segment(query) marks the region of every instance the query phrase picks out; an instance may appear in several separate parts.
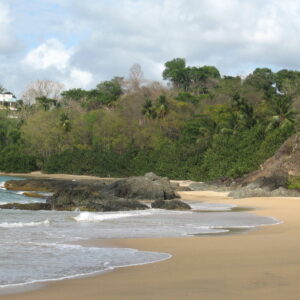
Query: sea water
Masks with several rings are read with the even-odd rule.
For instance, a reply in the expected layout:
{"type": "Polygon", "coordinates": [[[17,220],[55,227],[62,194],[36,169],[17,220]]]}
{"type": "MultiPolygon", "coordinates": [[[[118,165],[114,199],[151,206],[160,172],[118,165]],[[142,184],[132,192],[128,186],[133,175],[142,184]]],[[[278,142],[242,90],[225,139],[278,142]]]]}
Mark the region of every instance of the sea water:
{"type": "MultiPolygon", "coordinates": [[[[154,209],[139,211],[110,212],[96,213],[75,211],[71,212],[43,211],[0,210],[0,292],[9,287],[21,286],[33,283],[82,276],[106,271],[119,267],[156,262],[170,258],[170,254],[165,253],[147,252],[124,248],[93,247],[81,246],[79,241],[91,239],[136,238],[149,237],[176,237],[194,235],[227,233],[231,228],[254,228],[264,225],[275,224],[279,222],[271,217],[263,217],[248,213],[230,211],[234,206],[222,204],[195,203],[192,211],[169,211],[154,209]]],[[[0,177],[0,204],[13,202],[24,203],[45,201],[44,199],[28,198],[20,192],[6,191],[2,182],[13,178],[0,177]]]]}

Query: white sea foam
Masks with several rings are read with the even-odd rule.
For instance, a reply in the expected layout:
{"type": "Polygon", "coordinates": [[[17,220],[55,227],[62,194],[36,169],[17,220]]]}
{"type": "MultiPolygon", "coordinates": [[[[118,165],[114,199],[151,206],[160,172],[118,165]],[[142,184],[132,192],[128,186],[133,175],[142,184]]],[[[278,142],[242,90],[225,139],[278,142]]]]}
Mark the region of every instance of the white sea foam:
{"type": "Polygon", "coordinates": [[[0,183],[0,189],[5,190],[6,190],[5,185],[5,181],[1,182],[0,183]]]}
{"type": "Polygon", "coordinates": [[[209,203],[205,203],[199,202],[201,203],[189,203],[190,207],[191,205],[192,210],[210,211],[217,211],[215,212],[222,211],[229,211],[238,206],[229,204],[209,203]]]}
{"type": "Polygon", "coordinates": [[[0,228],[14,228],[31,227],[40,226],[49,225],[50,223],[50,221],[48,219],[43,221],[37,222],[27,222],[29,223],[20,222],[10,223],[6,222],[0,223],[0,228]]]}
{"type": "Polygon", "coordinates": [[[111,220],[123,218],[138,216],[147,216],[153,214],[153,212],[151,211],[133,211],[129,212],[125,212],[107,213],[101,213],[83,212],[73,218],[78,222],[101,222],[107,220],[111,220]]]}
{"type": "MultiPolygon", "coordinates": [[[[149,254],[153,253],[160,255],[164,257],[144,261],[139,263],[132,263],[119,265],[111,266],[109,261],[104,262],[103,267],[105,268],[94,271],[84,273],[80,273],[69,275],[62,276],[55,278],[51,278],[35,280],[26,281],[21,283],[15,283],[0,285],[0,290],[6,290],[9,292],[9,288],[21,288],[28,285],[32,285],[40,283],[58,281],[69,279],[80,278],[103,273],[119,268],[123,268],[126,267],[143,265],[157,263],[166,260],[171,259],[172,255],[168,253],[158,253],[148,251],[144,251],[145,254],[149,253],[149,254]]],[[[72,247],[75,248],[85,248],[79,245],[54,245],[56,246],[62,246],[68,248],[72,247]]],[[[134,252],[139,252],[139,250],[130,248],[121,248],[124,250],[130,250],[134,252]]],[[[89,247],[87,249],[92,249],[99,250],[99,248],[89,247]]],[[[6,295],[5,291],[2,295],[6,295]]],[[[55,244],[48,244],[53,245],[55,244]]]]}
{"type": "Polygon", "coordinates": [[[42,243],[28,242],[28,244],[32,244],[31,245],[40,247],[55,248],[61,250],[69,250],[67,249],[74,250],[89,249],[89,250],[93,249],[99,250],[99,248],[93,247],[86,247],[79,245],[74,244],[70,244],[52,243],[42,243]]]}

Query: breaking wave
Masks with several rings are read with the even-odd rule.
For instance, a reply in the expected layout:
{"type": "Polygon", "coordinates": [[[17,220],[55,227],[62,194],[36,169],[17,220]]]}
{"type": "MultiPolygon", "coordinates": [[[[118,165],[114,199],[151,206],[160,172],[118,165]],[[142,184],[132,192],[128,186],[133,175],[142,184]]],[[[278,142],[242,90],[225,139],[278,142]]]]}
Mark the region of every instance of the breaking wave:
{"type": "Polygon", "coordinates": [[[17,228],[28,227],[32,227],[48,225],[50,224],[50,220],[46,220],[38,222],[30,222],[26,223],[20,222],[10,223],[6,222],[0,223],[0,228],[17,228]]]}

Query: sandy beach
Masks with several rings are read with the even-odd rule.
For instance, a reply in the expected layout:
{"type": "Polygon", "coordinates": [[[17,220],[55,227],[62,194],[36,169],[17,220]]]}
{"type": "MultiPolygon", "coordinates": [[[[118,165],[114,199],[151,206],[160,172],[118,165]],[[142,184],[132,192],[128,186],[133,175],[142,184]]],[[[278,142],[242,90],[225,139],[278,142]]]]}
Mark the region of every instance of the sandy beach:
{"type": "MultiPolygon", "coordinates": [[[[265,226],[248,233],[236,235],[149,239],[127,239],[106,241],[111,245],[122,247],[126,247],[149,251],[166,252],[172,254],[172,258],[162,262],[140,266],[121,268],[98,276],[76,279],[52,282],[36,290],[12,295],[0,296],[1,300],[21,300],[86,299],[195,299],[211,300],[226,299],[299,299],[300,289],[299,281],[300,271],[300,202],[298,198],[251,198],[236,200],[227,197],[227,193],[209,192],[180,192],[183,200],[234,204],[239,206],[257,208],[250,213],[266,216],[271,216],[284,222],[279,225],[265,226]]],[[[88,243],[103,245],[103,240],[99,241],[95,240],[88,243]]]]}

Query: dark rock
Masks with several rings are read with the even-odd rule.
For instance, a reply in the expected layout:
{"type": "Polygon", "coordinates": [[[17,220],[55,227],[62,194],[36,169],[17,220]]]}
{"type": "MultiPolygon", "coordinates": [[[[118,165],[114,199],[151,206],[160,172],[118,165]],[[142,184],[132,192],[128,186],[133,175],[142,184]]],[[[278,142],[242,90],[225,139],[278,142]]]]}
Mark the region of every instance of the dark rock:
{"type": "Polygon", "coordinates": [[[81,185],[71,188],[67,188],[57,191],[53,196],[49,197],[47,201],[51,206],[52,209],[59,210],[73,210],[77,208],[81,210],[96,211],[112,211],[146,209],[149,207],[137,201],[133,200],[128,200],[115,197],[102,192],[97,185],[81,185]]]}
{"type": "Polygon", "coordinates": [[[146,200],[163,200],[170,199],[179,198],[174,188],[171,184],[168,178],[159,177],[153,173],[148,173],[144,176],[136,177],[130,177],[125,179],[119,180],[111,184],[104,187],[103,192],[104,193],[118,197],[131,199],[146,200]]]}
{"type": "Polygon", "coordinates": [[[288,178],[287,176],[282,174],[277,174],[279,175],[275,175],[268,177],[263,176],[258,178],[252,182],[246,185],[245,184],[243,185],[253,189],[256,188],[263,188],[263,189],[271,191],[277,189],[281,187],[286,188],[288,187],[288,178]]]}
{"type": "Polygon", "coordinates": [[[136,200],[132,200],[116,198],[115,199],[105,200],[103,200],[91,202],[86,206],[88,210],[95,211],[116,211],[135,210],[143,210],[148,209],[150,208],[146,205],[136,200]]]}
{"type": "Polygon", "coordinates": [[[61,209],[71,210],[77,207],[86,207],[91,201],[95,201],[95,199],[102,198],[101,192],[97,187],[90,185],[67,185],[67,186],[55,192],[52,196],[47,199],[47,203],[51,204],[52,209],[63,210],[61,209]]]}
{"type": "Polygon", "coordinates": [[[288,184],[288,176],[282,173],[278,173],[268,177],[264,176],[259,177],[250,182],[244,181],[242,185],[238,187],[234,190],[230,192],[229,196],[235,198],[259,197],[296,197],[300,196],[300,193],[296,190],[287,190],[288,184]]]}
{"type": "Polygon", "coordinates": [[[152,208],[166,209],[169,210],[188,210],[192,208],[186,203],[179,200],[155,200],[151,205],[152,208]]]}
{"type": "Polygon", "coordinates": [[[47,203],[28,203],[24,204],[16,203],[8,203],[10,204],[6,204],[0,205],[0,209],[12,209],[29,210],[51,210],[51,205],[47,203]]]}
{"type": "Polygon", "coordinates": [[[229,196],[236,198],[259,197],[299,197],[300,195],[299,191],[295,190],[287,190],[288,182],[288,177],[281,173],[267,177],[263,176],[255,179],[253,182],[246,184],[245,183],[240,187],[230,193],[229,196]]]}
{"type": "Polygon", "coordinates": [[[158,176],[153,173],[149,173],[142,177],[135,177],[119,180],[111,184],[106,185],[105,183],[98,181],[77,181],[49,179],[32,179],[13,181],[9,181],[5,184],[7,189],[26,191],[34,191],[53,192],[52,196],[47,198],[47,204],[51,209],[60,210],[73,210],[77,208],[81,210],[98,211],[110,211],[129,210],[146,209],[149,207],[137,201],[138,199],[156,200],[161,200],[177,198],[178,196],[167,178],[163,178],[158,176]]]}

